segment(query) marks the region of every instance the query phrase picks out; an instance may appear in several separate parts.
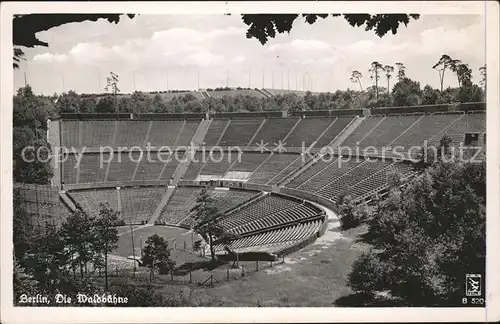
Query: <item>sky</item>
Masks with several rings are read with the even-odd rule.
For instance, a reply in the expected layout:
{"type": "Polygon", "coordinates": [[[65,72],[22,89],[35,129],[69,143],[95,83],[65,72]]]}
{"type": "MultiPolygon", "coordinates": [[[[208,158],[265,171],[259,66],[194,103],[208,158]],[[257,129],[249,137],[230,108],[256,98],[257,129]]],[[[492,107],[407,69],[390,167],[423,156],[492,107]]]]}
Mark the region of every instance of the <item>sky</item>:
{"type": "MultiPolygon", "coordinates": [[[[407,27],[401,24],[396,35],[389,33],[381,39],[372,31],[365,31],[363,27],[352,27],[341,17],[320,18],[313,26],[305,23],[302,18],[296,20],[290,33],[279,34],[263,46],[256,38],[246,39],[247,27],[238,15],[150,15],[142,14],[131,20],[124,16],[117,25],[102,19],[98,21],[66,24],[37,34],[38,39],[49,43],[49,47],[24,48],[27,58],[14,73],[14,89],[24,86],[26,80],[37,93],[49,95],[73,90],[79,93],[104,93],[105,79],[111,71],[119,75],[121,92],[170,90],[224,87],[240,87],[310,90],[321,92],[360,88],[350,81],[351,72],[358,69],[363,75],[363,88],[372,84],[368,71],[372,61],[393,65],[397,62],[405,63],[407,76],[425,85],[439,87],[438,73],[432,67],[444,53],[469,64],[473,72],[473,81],[478,82],[480,78],[478,69],[485,63],[484,26],[484,15],[421,15],[419,20],[412,20],[407,27]]],[[[457,86],[456,76],[450,74],[445,77],[445,86],[457,86]]]]}

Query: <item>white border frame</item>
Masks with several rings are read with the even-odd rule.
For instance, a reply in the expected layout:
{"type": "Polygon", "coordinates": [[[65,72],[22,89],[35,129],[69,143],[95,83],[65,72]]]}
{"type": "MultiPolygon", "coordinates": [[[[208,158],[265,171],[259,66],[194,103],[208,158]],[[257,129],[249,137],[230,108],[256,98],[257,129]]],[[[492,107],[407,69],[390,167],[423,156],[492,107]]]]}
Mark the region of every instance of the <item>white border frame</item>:
{"type": "Polygon", "coordinates": [[[107,322],[111,323],[130,322],[144,323],[149,322],[187,322],[214,323],[246,321],[257,322],[329,322],[352,321],[356,322],[373,321],[393,322],[398,321],[470,321],[479,322],[500,320],[499,304],[500,288],[499,280],[500,268],[497,248],[500,242],[500,230],[499,213],[500,209],[499,176],[500,171],[499,156],[500,103],[499,96],[499,4],[495,1],[425,2],[410,1],[392,2],[375,1],[363,2],[308,2],[211,2],[204,2],[15,2],[1,2],[1,68],[0,153],[0,168],[1,194],[0,199],[1,231],[1,320],[8,324],[16,322],[32,322],[47,323],[57,321],[70,323],[85,322],[107,322]],[[24,13],[76,13],[80,12],[95,13],[188,14],[259,13],[265,5],[265,13],[301,13],[305,12],[378,13],[461,14],[485,14],[485,21],[487,44],[487,81],[488,85],[487,110],[487,255],[487,308],[334,308],[249,308],[248,313],[240,308],[197,308],[195,312],[189,308],[69,308],[13,307],[12,298],[12,194],[12,100],[13,93],[12,44],[12,15],[24,13]]]}

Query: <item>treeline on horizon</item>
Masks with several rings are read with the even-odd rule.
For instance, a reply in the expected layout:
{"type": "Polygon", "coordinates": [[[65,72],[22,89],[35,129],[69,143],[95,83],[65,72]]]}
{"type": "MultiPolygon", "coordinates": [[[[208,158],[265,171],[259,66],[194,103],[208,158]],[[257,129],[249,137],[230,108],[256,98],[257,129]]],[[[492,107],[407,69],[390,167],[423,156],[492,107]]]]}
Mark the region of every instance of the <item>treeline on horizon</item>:
{"type": "MultiPolygon", "coordinates": [[[[50,115],[57,115],[64,113],[187,113],[214,112],[296,111],[350,109],[444,104],[453,104],[469,102],[481,102],[485,101],[486,77],[486,66],[480,67],[481,79],[477,84],[472,82],[472,71],[468,65],[445,54],[433,67],[438,73],[441,89],[436,89],[429,85],[422,86],[418,81],[413,80],[406,75],[406,68],[404,64],[384,65],[376,61],[372,62],[369,69],[371,85],[363,89],[363,74],[357,70],[352,71],[349,81],[359,86],[359,90],[347,89],[333,92],[315,93],[308,91],[302,96],[293,92],[262,98],[254,96],[238,94],[230,96],[203,97],[202,93],[185,90],[175,90],[146,92],[136,91],[131,94],[120,93],[119,75],[112,72],[106,79],[105,93],[97,94],[79,94],[72,90],[59,95],[55,94],[51,96],[35,95],[29,85],[19,89],[14,97],[14,112],[27,109],[20,104],[24,97],[33,96],[38,105],[50,115]],[[445,76],[457,78],[458,87],[443,88],[445,76]],[[166,93],[170,94],[167,99],[161,95],[166,93]],[[396,82],[391,86],[391,81],[394,76],[396,82]]],[[[209,92],[233,90],[252,90],[248,88],[239,88],[220,87],[213,89],[204,89],[209,92]]]]}

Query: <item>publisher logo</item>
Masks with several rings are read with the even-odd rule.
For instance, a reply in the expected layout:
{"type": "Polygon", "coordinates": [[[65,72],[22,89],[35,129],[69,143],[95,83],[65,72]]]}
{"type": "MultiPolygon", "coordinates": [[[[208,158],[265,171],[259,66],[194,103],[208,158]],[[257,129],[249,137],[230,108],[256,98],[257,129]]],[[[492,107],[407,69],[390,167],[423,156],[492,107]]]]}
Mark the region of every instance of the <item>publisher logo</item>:
{"type": "Polygon", "coordinates": [[[481,296],[482,280],[482,278],[480,274],[466,274],[466,296],[481,296]]]}

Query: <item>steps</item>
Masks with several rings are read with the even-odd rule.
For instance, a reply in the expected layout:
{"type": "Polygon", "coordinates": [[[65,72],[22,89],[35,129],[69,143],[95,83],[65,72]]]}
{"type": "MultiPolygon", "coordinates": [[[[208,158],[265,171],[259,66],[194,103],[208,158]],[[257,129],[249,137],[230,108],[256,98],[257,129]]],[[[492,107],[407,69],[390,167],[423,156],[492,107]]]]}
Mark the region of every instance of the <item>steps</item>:
{"type": "Polygon", "coordinates": [[[63,203],[73,212],[75,212],[77,208],[73,202],[69,197],[65,191],[60,191],[59,194],[59,196],[63,203]]]}
{"type": "Polygon", "coordinates": [[[355,118],[341,131],[337,137],[332,140],[332,142],[327,146],[334,148],[335,148],[339,147],[352,132],[362,123],[365,118],[366,117],[359,117],[355,118]]]}
{"type": "Polygon", "coordinates": [[[271,93],[264,89],[257,89],[256,87],[256,91],[257,91],[263,95],[264,97],[269,98],[273,97],[273,95],[271,93]]]}
{"type": "Polygon", "coordinates": [[[172,186],[168,186],[166,191],[151,218],[149,219],[148,224],[153,225],[154,225],[155,222],[159,217],[163,209],[168,202],[173,193],[175,189],[176,188],[172,186]]]}
{"type": "Polygon", "coordinates": [[[182,178],[186,172],[190,165],[196,151],[196,147],[202,144],[208,130],[210,126],[212,120],[202,120],[192,138],[191,143],[192,149],[186,151],[184,159],[180,162],[173,174],[173,179],[171,185],[176,186],[182,178]]]}

